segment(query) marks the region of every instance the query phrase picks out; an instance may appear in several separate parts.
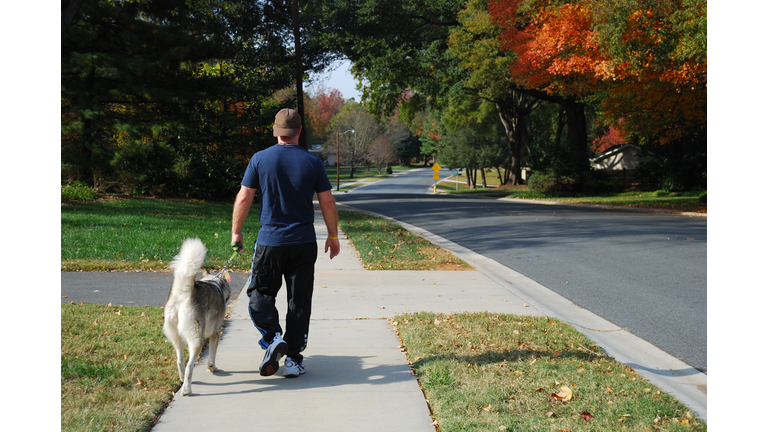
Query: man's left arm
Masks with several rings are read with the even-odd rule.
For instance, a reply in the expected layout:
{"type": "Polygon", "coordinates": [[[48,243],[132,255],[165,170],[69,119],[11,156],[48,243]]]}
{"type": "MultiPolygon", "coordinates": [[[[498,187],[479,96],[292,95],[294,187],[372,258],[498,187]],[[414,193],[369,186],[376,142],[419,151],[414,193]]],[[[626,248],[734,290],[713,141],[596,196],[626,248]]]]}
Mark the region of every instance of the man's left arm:
{"type": "Polygon", "coordinates": [[[338,238],[338,215],[335,200],[330,189],[326,191],[317,193],[319,203],[328,232],[328,238],[326,239],[324,252],[328,252],[330,248],[330,259],[332,259],[340,253],[340,244],[338,238]]]}

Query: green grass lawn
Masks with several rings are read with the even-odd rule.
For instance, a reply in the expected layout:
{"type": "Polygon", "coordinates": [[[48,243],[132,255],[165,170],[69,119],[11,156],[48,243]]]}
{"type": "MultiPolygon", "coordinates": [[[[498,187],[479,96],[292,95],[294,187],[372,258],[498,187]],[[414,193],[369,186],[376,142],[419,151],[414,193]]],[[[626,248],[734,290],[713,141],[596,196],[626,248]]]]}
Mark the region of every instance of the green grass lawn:
{"type": "Polygon", "coordinates": [[[387,220],[370,216],[365,213],[339,210],[339,225],[342,231],[347,234],[351,242],[359,254],[365,268],[372,270],[470,270],[474,268],[447,251],[387,220]]]}
{"type": "MultiPolygon", "coordinates": [[[[224,265],[231,254],[231,225],[233,204],[151,199],[122,199],[95,203],[61,206],[61,271],[86,270],[134,270],[163,271],[177,253],[183,240],[188,237],[200,237],[208,249],[205,267],[218,268],[224,265]]],[[[255,241],[258,229],[258,208],[253,206],[247,224],[243,228],[244,244],[251,245],[255,241]]],[[[250,264],[244,259],[235,259],[230,268],[243,270],[248,269],[250,264]]]]}
{"type": "Polygon", "coordinates": [[[553,318],[484,313],[463,313],[448,315],[422,312],[397,316],[392,320],[441,432],[464,431],[615,431],[705,431],[707,426],[679,402],[644,379],[632,369],[617,362],[603,353],[601,349],[571,326],[553,318]]]}
{"type": "Polygon", "coordinates": [[[181,385],[175,363],[175,351],[162,334],[163,310],[158,307],[129,307],[88,304],[61,304],[61,430],[77,432],[92,431],[145,431],[165,408],[181,385]]]}

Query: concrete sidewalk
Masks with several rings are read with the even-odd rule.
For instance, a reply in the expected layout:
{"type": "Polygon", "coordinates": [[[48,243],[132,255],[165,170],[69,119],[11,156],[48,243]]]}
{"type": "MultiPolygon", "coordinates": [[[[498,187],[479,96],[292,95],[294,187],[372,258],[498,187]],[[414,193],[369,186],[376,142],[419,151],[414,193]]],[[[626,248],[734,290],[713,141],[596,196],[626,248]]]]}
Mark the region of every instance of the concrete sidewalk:
{"type": "MultiPolygon", "coordinates": [[[[404,312],[430,311],[441,312],[485,311],[535,315],[541,314],[482,273],[475,271],[444,272],[426,271],[368,271],[363,268],[355,250],[341,234],[341,254],[330,261],[327,254],[320,254],[316,267],[315,289],[308,347],[305,352],[306,374],[294,379],[282,377],[283,365],[275,376],[261,377],[257,370],[265,352],[257,345],[260,335],[251,322],[247,309],[248,298],[243,290],[226,325],[215,363],[220,371],[213,374],[207,371],[207,351],[194,370],[191,396],[183,397],[177,394],[152,431],[183,431],[240,430],[385,431],[399,430],[434,432],[428,406],[387,319],[404,312]]],[[[316,227],[321,253],[327,233],[318,213],[316,227]]],[[[285,290],[281,290],[277,303],[281,316],[286,312],[285,290]]]]}

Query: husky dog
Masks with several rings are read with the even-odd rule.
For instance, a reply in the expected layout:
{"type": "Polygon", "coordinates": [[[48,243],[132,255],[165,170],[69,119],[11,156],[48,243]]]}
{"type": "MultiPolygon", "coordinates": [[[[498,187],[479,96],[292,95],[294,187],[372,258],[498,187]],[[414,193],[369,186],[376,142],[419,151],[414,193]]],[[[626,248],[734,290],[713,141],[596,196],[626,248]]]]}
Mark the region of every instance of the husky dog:
{"type": "Polygon", "coordinates": [[[227,280],[209,274],[204,269],[201,281],[195,281],[195,276],[202,267],[206,254],[206,249],[201,240],[197,238],[188,238],[183,243],[179,253],[169,266],[174,272],[174,280],[165,306],[163,331],[168,340],[173,344],[177,355],[177,366],[180,379],[183,383],[181,390],[183,396],[190,395],[193,368],[196,359],[200,354],[205,338],[209,339],[208,371],[216,372],[215,359],[219,338],[219,333],[225,317],[226,304],[230,296],[230,288],[227,280]],[[189,360],[184,371],[184,340],[189,345],[189,360]]]}

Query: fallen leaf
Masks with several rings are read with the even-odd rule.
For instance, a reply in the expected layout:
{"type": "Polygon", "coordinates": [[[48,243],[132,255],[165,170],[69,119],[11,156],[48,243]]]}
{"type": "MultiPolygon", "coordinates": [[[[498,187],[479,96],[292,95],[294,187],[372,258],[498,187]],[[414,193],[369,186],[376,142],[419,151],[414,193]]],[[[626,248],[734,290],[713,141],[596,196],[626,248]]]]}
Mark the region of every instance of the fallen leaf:
{"type": "Polygon", "coordinates": [[[549,417],[553,417],[554,416],[554,412],[550,411],[546,412],[545,411],[545,416],[549,417]]]}
{"type": "Polygon", "coordinates": [[[584,412],[579,415],[579,416],[585,420],[585,422],[587,422],[595,418],[595,417],[588,412],[584,412]]]}
{"type": "Polygon", "coordinates": [[[490,411],[490,410],[492,406],[490,403],[488,404],[482,408],[485,411],[490,411]]]}
{"type": "Polygon", "coordinates": [[[552,358],[556,358],[560,356],[562,354],[558,351],[554,351],[552,355],[552,358]]]}
{"type": "Polygon", "coordinates": [[[573,396],[571,389],[566,386],[562,386],[560,391],[557,393],[552,393],[551,396],[559,400],[566,401],[566,402],[571,400],[573,396]]]}

